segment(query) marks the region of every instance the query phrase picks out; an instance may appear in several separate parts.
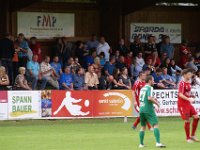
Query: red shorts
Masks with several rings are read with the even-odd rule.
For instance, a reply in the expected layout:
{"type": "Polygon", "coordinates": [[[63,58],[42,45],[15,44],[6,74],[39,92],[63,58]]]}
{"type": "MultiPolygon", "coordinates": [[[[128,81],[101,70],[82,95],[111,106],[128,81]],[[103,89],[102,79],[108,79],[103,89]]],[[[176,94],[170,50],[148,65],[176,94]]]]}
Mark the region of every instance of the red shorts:
{"type": "Polygon", "coordinates": [[[182,105],[178,106],[179,111],[183,120],[189,120],[190,118],[191,117],[195,115],[197,115],[197,113],[195,109],[192,105],[185,105],[181,106],[182,105]]]}

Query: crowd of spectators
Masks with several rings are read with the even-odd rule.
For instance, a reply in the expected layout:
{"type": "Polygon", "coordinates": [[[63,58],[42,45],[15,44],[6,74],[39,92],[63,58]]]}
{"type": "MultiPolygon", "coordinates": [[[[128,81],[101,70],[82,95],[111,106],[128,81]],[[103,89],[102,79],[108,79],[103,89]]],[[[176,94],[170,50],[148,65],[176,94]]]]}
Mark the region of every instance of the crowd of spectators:
{"type": "Polygon", "coordinates": [[[117,46],[110,46],[109,44],[103,36],[98,38],[94,35],[92,35],[90,40],[86,42],[78,41],[74,44],[70,42],[69,43],[65,37],[58,39],[51,56],[42,56],[42,49],[36,37],[32,37],[28,41],[21,32],[15,40],[14,40],[11,34],[7,33],[4,38],[0,40],[0,90],[5,90],[11,87],[15,90],[42,90],[46,89],[77,90],[90,90],[131,89],[139,74],[142,71],[153,76],[155,80],[155,88],[160,89],[175,89],[181,78],[181,71],[185,68],[191,68],[195,71],[192,83],[193,83],[194,87],[200,87],[200,50],[197,46],[195,53],[193,55],[185,40],[179,46],[179,51],[180,63],[176,62],[175,50],[174,45],[170,43],[170,37],[163,35],[161,42],[157,43],[155,38],[153,35],[149,35],[147,43],[141,43],[140,38],[135,36],[134,42],[127,46],[124,39],[120,39],[117,46]]]}

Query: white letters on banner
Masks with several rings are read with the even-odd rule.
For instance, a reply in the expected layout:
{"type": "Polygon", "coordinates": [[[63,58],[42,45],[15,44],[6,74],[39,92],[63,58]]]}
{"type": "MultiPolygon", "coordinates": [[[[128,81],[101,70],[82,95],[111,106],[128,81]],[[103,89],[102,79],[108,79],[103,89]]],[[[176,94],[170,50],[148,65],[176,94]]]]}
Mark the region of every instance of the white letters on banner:
{"type": "Polygon", "coordinates": [[[8,118],[11,119],[34,119],[41,118],[41,92],[39,91],[8,91],[8,118]]]}
{"type": "Polygon", "coordinates": [[[139,37],[143,43],[147,42],[147,39],[149,35],[152,35],[156,37],[157,42],[160,42],[162,37],[162,35],[168,35],[170,37],[171,43],[181,43],[181,24],[169,24],[151,23],[131,23],[130,28],[131,32],[130,34],[131,42],[136,36],[140,36],[139,37]]]}
{"type": "Polygon", "coordinates": [[[17,15],[17,30],[18,34],[20,33],[24,33],[25,37],[31,38],[30,37],[34,36],[41,39],[44,38],[63,37],[61,36],[69,37],[73,37],[74,35],[74,27],[75,27],[74,23],[75,19],[74,20],[75,16],[74,14],[66,13],[52,13],[34,12],[18,12],[17,15]]]}

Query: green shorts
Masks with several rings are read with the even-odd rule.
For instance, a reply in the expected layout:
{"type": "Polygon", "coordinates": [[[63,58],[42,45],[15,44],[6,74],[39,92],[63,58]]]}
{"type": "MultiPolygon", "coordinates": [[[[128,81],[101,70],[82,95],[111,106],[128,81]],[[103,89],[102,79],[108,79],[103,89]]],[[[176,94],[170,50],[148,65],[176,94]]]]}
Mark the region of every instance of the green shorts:
{"type": "Polygon", "coordinates": [[[142,127],[146,126],[146,124],[147,122],[151,124],[151,126],[157,125],[158,123],[158,119],[155,113],[156,112],[151,112],[153,113],[140,113],[140,120],[141,126],[144,126],[142,127]]]}

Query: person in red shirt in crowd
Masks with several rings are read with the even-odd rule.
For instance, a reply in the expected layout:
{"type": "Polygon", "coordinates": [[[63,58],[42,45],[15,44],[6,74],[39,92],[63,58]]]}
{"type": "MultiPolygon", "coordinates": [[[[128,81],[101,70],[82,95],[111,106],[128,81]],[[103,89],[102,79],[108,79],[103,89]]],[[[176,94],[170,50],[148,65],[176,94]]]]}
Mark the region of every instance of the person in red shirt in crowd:
{"type": "Polygon", "coordinates": [[[125,64],[126,64],[128,69],[130,69],[131,66],[133,61],[133,53],[131,52],[129,52],[125,58],[125,64]]]}
{"type": "Polygon", "coordinates": [[[179,49],[180,53],[180,66],[181,68],[185,68],[186,63],[188,62],[188,58],[191,56],[191,52],[189,48],[187,46],[187,42],[185,41],[183,41],[182,44],[181,44],[179,49]]]}
{"type": "Polygon", "coordinates": [[[31,51],[32,49],[33,55],[37,55],[38,57],[38,62],[41,63],[42,61],[42,56],[41,47],[39,43],[37,42],[37,38],[35,37],[31,37],[30,40],[30,46],[29,44],[31,51]]]}
{"type": "MultiPolygon", "coordinates": [[[[142,72],[139,73],[139,76],[138,80],[134,83],[132,90],[133,90],[134,106],[135,110],[139,113],[139,109],[140,105],[139,100],[140,91],[146,84],[145,80],[146,78],[146,73],[142,71],[142,72]]],[[[135,129],[137,128],[137,126],[140,122],[140,118],[139,116],[133,124],[132,128],[135,129]]],[[[151,130],[151,126],[148,122],[147,125],[149,129],[150,130],[151,130]]]]}
{"type": "Polygon", "coordinates": [[[192,97],[195,97],[191,95],[191,82],[190,82],[193,75],[194,70],[192,69],[186,69],[182,71],[183,80],[179,83],[178,94],[178,109],[180,113],[182,118],[185,122],[184,127],[186,135],[186,139],[188,143],[190,143],[194,141],[199,142],[200,142],[195,136],[196,130],[198,126],[199,118],[198,114],[195,109],[193,105],[191,104],[195,102],[194,98],[192,97]],[[192,130],[191,136],[190,133],[190,118],[193,117],[192,130]]]}

